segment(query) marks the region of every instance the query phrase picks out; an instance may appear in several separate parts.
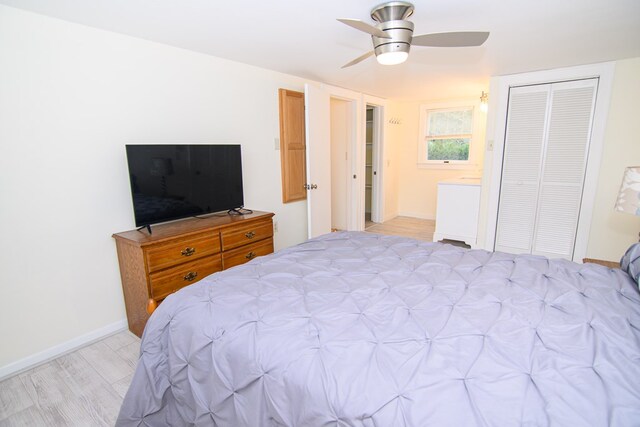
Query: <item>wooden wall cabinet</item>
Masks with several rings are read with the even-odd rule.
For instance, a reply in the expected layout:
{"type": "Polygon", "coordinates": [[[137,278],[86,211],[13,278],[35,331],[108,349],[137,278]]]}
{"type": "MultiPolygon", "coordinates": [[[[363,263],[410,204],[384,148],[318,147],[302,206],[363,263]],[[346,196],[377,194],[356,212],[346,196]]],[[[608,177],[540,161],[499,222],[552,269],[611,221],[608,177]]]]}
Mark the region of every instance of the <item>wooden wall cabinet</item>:
{"type": "Polygon", "coordinates": [[[283,203],[306,199],[306,156],[305,133],[305,116],[304,93],[279,88],[280,141],[283,203]]]}
{"type": "Polygon", "coordinates": [[[193,218],[166,224],[152,226],[152,234],[142,231],[133,230],[114,234],[117,250],[129,329],[137,336],[141,336],[150,314],[166,296],[211,274],[247,262],[256,257],[273,253],[273,228],[272,221],[273,213],[255,212],[253,214],[234,216],[225,214],[215,215],[205,218],[193,218]]]}

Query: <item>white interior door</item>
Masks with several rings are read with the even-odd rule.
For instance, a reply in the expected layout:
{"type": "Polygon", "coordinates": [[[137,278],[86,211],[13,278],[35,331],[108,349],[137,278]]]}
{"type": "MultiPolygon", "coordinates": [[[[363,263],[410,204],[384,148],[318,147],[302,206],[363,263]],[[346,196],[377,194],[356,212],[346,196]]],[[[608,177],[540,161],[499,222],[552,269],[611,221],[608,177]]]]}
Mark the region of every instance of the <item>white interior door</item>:
{"type": "MultiPolygon", "coordinates": [[[[503,161],[505,154],[505,142],[509,120],[507,112],[510,107],[509,91],[515,88],[537,85],[543,82],[573,82],[586,79],[597,78],[597,93],[595,97],[586,166],[584,173],[580,210],[576,231],[572,261],[581,262],[586,255],[594,214],[597,190],[599,186],[600,164],[602,158],[607,120],[615,72],[615,64],[611,62],[603,63],[495,77],[491,81],[490,91],[492,95],[488,115],[487,129],[489,142],[493,139],[495,143],[492,151],[487,151],[483,180],[481,221],[479,231],[480,242],[483,248],[489,250],[496,250],[496,234],[498,218],[498,208],[502,189],[503,161]]],[[[541,245],[535,244],[538,250],[542,249],[541,245]]],[[[553,181],[545,179],[544,182],[549,184],[553,181]]],[[[538,243],[543,243],[541,238],[538,243]]]]}
{"type": "Polygon", "coordinates": [[[583,80],[514,88],[510,90],[506,135],[495,244],[495,250],[514,253],[531,253],[552,258],[573,258],[581,206],[584,181],[598,79],[583,80]]]}
{"type": "Polygon", "coordinates": [[[536,217],[536,227],[532,244],[532,253],[554,258],[559,257],[571,260],[573,255],[581,202],[592,124],[593,113],[598,80],[591,79],[571,82],[556,83],[552,85],[549,120],[536,217]]]}
{"type": "Polygon", "coordinates": [[[308,223],[308,237],[311,238],[331,232],[331,151],[330,128],[330,97],[329,93],[313,85],[305,84],[305,120],[306,124],[307,188],[308,223]]]}
{"type": "Polygon", "coordinates": [[[550,95],[551,85],[536,85],[510,89],[508,116],[504,153],[501,186],[495,244],[495,250],[512,253],[530,253],[535,229],[536,211],[547,119],[548,101],[550,95]]]}

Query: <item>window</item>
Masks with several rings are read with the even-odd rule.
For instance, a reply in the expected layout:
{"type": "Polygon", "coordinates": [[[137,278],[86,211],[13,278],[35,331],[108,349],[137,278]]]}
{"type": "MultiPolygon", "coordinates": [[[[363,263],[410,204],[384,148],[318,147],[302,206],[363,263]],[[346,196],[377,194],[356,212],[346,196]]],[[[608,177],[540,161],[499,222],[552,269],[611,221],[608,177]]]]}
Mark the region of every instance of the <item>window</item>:
{"type": "Polygon", "coordinates": [[[418,164],[426,165],[469,164],[474,125],[473,107],[467,106],[448,108],[431,109],[427,106],[423,106],[421,110],[421,138],[419,142],[419,154],[418,164]]]}

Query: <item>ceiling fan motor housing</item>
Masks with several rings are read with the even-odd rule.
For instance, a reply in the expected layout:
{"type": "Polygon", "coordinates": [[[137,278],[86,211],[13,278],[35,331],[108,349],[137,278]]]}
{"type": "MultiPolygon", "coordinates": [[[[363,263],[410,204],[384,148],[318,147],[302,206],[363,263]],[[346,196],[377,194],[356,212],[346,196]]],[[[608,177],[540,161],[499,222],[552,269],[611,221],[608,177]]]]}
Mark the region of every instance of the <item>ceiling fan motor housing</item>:
{"type": "Polygon", "coordinates": [[[414,24],[412,22],[404,20],[396,20],[379,23],[375,26],[385,32],[390,38],[383,38],[372,36],[373,43],[376,56],[388,52],[404,52],[409,53],[414,28],[414,24]]]}
{"type": "Polygon", "coordinates": [[[375,26],[386,33],[391,38],[383,38],[372,36],[375,55],[378,56],[384,53],[395,52],[404,52],[409,53],[414,28],[414,24],[406,19],[413,14],[414,7],[411,3],[400,1],[393,1],[378,6],[371,11],[371,18],[380,23],[375,26]]]}
{"type": "Polygon", "coordinates": [[[414,8],[412,3],[400,1],[391,1],[375,7],[371,12],[371,18],[376,21],[381,23],[383,22],[399,20],[405,20],[413,14],[414,8]]]}

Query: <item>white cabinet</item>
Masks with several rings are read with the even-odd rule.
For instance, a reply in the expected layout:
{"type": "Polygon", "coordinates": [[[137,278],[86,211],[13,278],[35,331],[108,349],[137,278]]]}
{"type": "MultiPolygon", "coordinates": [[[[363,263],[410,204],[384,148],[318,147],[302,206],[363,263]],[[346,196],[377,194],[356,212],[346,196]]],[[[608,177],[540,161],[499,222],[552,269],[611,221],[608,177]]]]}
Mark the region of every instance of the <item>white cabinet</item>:
{"type": "Polygon", "coordinates": [[[460,178],[440,181],[438,185],[436,224],[433,241],[439,241],[443,239],[462,241],[474,248],[476,247],[477,237],[477,232],[481,187],[480,178],[460,178]]]}

